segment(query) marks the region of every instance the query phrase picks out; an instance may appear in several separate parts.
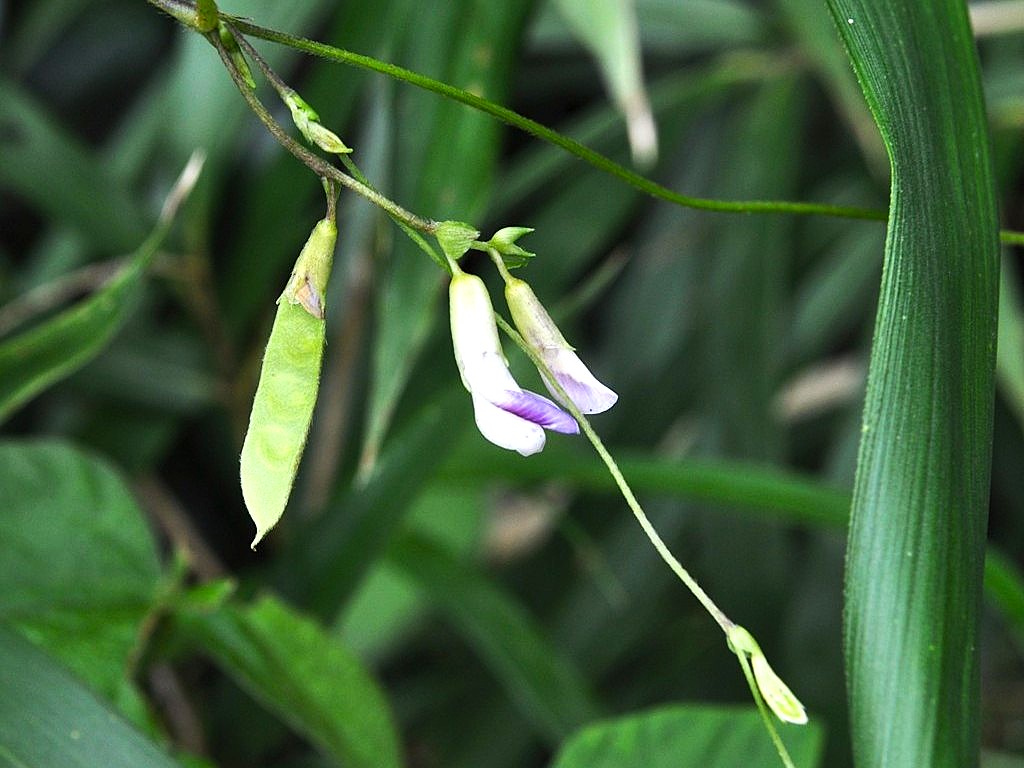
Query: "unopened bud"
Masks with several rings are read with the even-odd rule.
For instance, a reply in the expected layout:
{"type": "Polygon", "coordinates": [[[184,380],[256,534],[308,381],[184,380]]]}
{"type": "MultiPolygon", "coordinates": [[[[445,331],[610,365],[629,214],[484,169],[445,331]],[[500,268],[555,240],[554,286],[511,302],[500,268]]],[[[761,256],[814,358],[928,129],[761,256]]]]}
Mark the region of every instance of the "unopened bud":
{"type": "Polygon", "coordinates": [[[318,113],[294,91],[284,93],[283,98],[291,113],[293,122],[309,143],[314,145],[329,153],[340,154],[349,154],[352,150],[346,146],[338,136],[320,123],[318,113]]]}
{"type": "Polygon", "coordinates": [[[745,628],[735,625],[728,632],[728,642],[733,651],[749,658],[756,685],[764,701],[780,720],[795,724],[806,724],[808,720],[806,712],[802,704],[783,681],[778,676],[771,667],[755,639],[745,628]]]}

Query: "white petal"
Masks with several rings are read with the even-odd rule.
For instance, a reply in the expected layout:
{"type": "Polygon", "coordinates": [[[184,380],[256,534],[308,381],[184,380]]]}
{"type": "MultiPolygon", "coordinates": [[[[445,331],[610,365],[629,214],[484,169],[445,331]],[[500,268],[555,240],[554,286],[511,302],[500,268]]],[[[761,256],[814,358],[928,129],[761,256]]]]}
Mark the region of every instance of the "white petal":
{"type": "Polygon", "coordinates": [[[476,425],[483,436],[492,443],[508,450],[514,450],[524,456],[528,456],[540,452],[545,444],[544,430],[540,426],[499,408],[477,392],[472,392],[476,425]]]}
{"type": "MultiPolygon", "coordinates": [[[[617,402],[618,396],[615,392],[600,382],[572,350],[564,347],[549,347],[541,350],[544,360],[565,392],[582,413],[587,414],[601,413],[609,409],[617,402]]],[[[565,405],[564,399],[557,393],[552,385],[545,378],[545,384],[554,397],[565,405]]]]}
{"type": "Polygon", "coordinates": [[[455,358],[464,384],[467,390],[473,391],[472,375],[480,375],[467,370],[477,367],[485,357],[492,356],[503,361],[499,340],[489,296],[483,281],[472,275],[463,273],[454,276],[449,286],[451,328],[455,358]]]}
{"type": "Polygon", "coordinates": [[[493,402],[499,400],[508,392],[517,392],[522,391],[509,370],[506,362],[500,352],[485,351],[463,358],[462,372],[465,385],[471,393],[478,394],[493,402]]]}

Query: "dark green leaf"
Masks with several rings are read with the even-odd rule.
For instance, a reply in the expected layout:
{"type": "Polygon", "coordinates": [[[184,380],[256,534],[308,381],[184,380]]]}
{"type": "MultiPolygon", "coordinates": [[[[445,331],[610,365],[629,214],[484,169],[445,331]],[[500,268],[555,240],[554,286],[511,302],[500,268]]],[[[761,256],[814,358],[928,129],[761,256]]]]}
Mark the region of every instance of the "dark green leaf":
{"type": "MultiPolygon", "coordinates": [[[[850,499],[846,491],[783,470],[749,462],[731,462],[719,460],[679,460],[655,458],[616,451],[617,462],[628,481],[638,491],[703,501],[761,513],[771,518],[815,524],[842,525],[846,520],[850,499]]],[[[484,483],[497,478],[520,483],[562,480],[584,489],[615,491],[616,486],[601,461],[584,449],[575,450],[562,445],[549,444],[543,452],[527,461],[509,461],[505,454],[496,449],[474,447],[472,459],[462,452],[446,465],[445,476],[466,483],[484,483]]]]}
{"type": "Polygon", "coordinates": [[[459,562],[446,550],[426,540],[410,537],[397,542],[393,554],[394,561],[447,615],[476,649],[524,712],[551,741],[556,742],[595,716],[596,710],[584,680],[570,663],[546,640],[525,611],[500,589],[467,565],[459,562]]]}
{"type": "Polygon", "coordinates": [[[423,407],[417,417],[397,434],[393,445],[384,453],[367,481],[340,495],[325,514],[297,537],[291,558],[281,558],[287,566],[280,575],[281,586],[298,602],[326,620],[333,620],[357,587],[373,563],[383,556],[406,512],[464,430],[466,422],[453,416],[454,408],[471,408],[461,387],[452,386],[444,395],[423,407]]]}
{"type": "Polygon", "coordinates": [[[16,443],[0,443],[0,498],[5,499],[0,519],[0,618],[50,650],[88,683],[137,717],[140,712],[133,685],[124,672],[141,624],[155,600],[160,571],[154,543],[143,516],[118,475],[104,463],[65,444],[50,442],[16,443]]]}
{"type": "Polygon", "coordinates": [[[855,759],[859,765],[937,766],[964,767],[978,764],[979,722],[978,628],[989,487],[999,254],[994,185],[976,50],[962,0],[829,0],[831,8],[894,167],[883,278],[870,367],[847,558],[845,639],[855,759]]]}
{"type": "MultiPolygon", "coordinates": [[[[756,710],[692,705],[680,705],[647,712],[593,725],[573,736],[558,754],[551,768],[678,768],[682,767],[719,768],[776,768],[780,761],[756,710]]],[[[783,737],[796,765],[806,768],[817,765],[824,740],[822,730],[812,721],[810,725],[784,728],[783,737]]]]}
{"type": "Polygon", "coordinates": [[[249,607],[226,606],[210,614],[200,612],[183,618],[186,629],[226,672],[293,727],[347,767],[356,768],[396,768],[401,765],[400,746],[390,710],[382,692],[360,662],[343,644],[327,635],[322,628],[275,599],[266,597],[249,607]]]}
{"type": "Polygon", "coordinates": [[[127,318],[146,270],[166,234],[167,226],[162,224],[136,251],[127,264],[120,268],[106,284],[92,295],[33,328],[0,342],[0,420],[48,387],[79,368],[99,353],[127,318]]]}
{"type": "Polygon", "coordinates": [[[0,626],[0,734],[0,764],[12,768],[175,768],[179,765],[136,732],[103,704],[86,688],[44,653],[5,628],[0,626]]]}
{"type": "Polygon", "coordinates": [[[104,164],[73,138],[67,135],[26,95],[13,84],[0,80],[0,186],[17,192],[56,220],[71,225],[88,236],[95,247],[108,253],[124,253],[135,247],[146,234],[146,218],[136,200],[108,171],[104,164]]]}

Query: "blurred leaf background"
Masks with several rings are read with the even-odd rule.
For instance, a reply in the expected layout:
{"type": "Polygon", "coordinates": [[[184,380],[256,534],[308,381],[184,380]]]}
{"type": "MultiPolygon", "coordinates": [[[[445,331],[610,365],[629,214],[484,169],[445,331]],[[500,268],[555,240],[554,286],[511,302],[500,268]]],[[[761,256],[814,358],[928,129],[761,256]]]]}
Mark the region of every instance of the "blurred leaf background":
{"type": "MultiPolygon", "coordinates": [[[[451,355],[441,274],[382,215],[359,198],[342,196],[321,401],[287,516],[255,554],[237,479],[238,455],[276,297],[323,203],[319,183],[249,116],[210,46],[140,0],[0,2],[0,346],[0,522],[0,686],[19,695],[0,697],[0,765],[117,765],[104,744],[135,766],[543,766],[775,765],[778,761],[718,630],[656,557],[584,443],[557,435],[532,459],[503,453],[479,437],[451,355]],[[208,155],[199,185],[155,254],[140,250],[174,178],[196,147],[208,155]],[[96,290],[128,255],[147,269],[76,321],[58,313],[96,290]],[[74,325],[16,353],[7,341],[51,316],[74,325]],[[90,343],[102,350],[78,370],[51,371],[90,343]]],[[[486,233],[511,223],[537,229],[523,244],[539,255],[522,273],[564,323],[569,338],[621,401],[594,421],[672,547],[731,616],[755,632],[774,665],[810,709],[811,727],[782,729],[798,766],[851,764],[841,637],[844,538],[886,228],[879,222],[700,213],[657,202],[565,154],[435,94],[256,41],[275,67],[346,141],[373,182],[417,214],[475,222],[486,233]]],[[[726,199],[786,198],[886,208],[889,180],[885,152],[824,4],[816,0],[546,1],[239,0],[222,10],[400,64],[507,105],[646,173],[676,191],[726,199]],[[632,126],[648,107],[657,127],[657,161],[632,126]]],[[[1024,765],[1024,687],[1024,600],[1019,569],[1024,547],[1024,334],[1016,251],[1005,249],[991,495],[988,599],[982,626],[982,739],[990,765],[1024,765]]],[[[1003,224],[1023,228],[1024,6],[1012,1],[974,5],[1003,224]]],[[[532,375],[522,357],[511,356],[521,382],[532,375]]]]}

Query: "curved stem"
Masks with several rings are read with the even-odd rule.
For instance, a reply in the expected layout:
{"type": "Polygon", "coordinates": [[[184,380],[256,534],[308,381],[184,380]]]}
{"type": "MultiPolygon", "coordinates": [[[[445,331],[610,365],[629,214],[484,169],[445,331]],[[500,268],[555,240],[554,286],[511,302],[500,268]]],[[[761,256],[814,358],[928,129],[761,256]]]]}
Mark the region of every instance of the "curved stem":
{"type": "Polygon", "coordinates": [[[660,557],[684,584],[727,635],[735,625],[702,588],[697,581],[672,553],[647,516],[615,461],[586,417],[573,402],[561,386],[543,359],[527,344],[519,333],[500,315],[495,313],[496,323],[528,357],[542,375],[557,391],[563,404],[580,425],[581,429],[605,465],[629,508],[660,557]]]}
{"type": "MultiPolygon", "coordinates": [[[[884,209],[792,201],[764,200],[731,201],[683,195],[641,175],[577,141],[503,106],[459,88],[387,62],[332,46],[263,27],[248,21],[231,17],[231,21],[242,31],[255,37],[284,45],[303,52],[383,74],[466,105],[560,148],[599,169],[656,198],[684,207],[715,212],[738,213],[785,213],[795,215],[811,215],[864,220],[887,221],[888,215],[884,209]]],[[[1024,246],[1024,231],[1000,230],[1000,240],[1007,245],[1024,246]]]]}
{"type": "Polygon", "coordinates": [[[246,82],[231,59],[230,55],[217,35],[213,33],[206,37],[216,49],[233,81],[250,108],[279,143],[294,156],[321,177],[326,177],[355,192],[384,210],[395,219],[401,221],[413,229],[432,234],[436,229],[436,223],[413,214],[370,187],[351,177],[295,141],[275,120],[246,82]]]}
{"type": "Polygon", "coordinates": [[[785,213],[885,221],[887,213],[879,209],[802,202],[761,200],[745,201],[729,201],[689,196],[676,192],[621,165],[600,153],[535,121],[477,95],[393,64],[315,41],[262,27],[244,19],[225,17],[236,27],[246,34],[337,62],[356,66],[383,74],[467,105],[563,149],[601,170],[652,196],[684,207],[721,212],[746,213],[785,213]]]}
{"type": "MultiPolygon", "coordinates": [[[[716,212],[739,213],[786,213],[794,215],[811,215],[864,220],[886,221],[889,215],[883,209],[792,201],[757,200],[743,201],[729,201],[683,195],[641,175],[580,143],[512,110],[464,90],[387,62],[315,41],[260,26],[246,19],[222,13],[221,18],[246,34],[329,60],[374,71],[464,104],[562,149],[602,171],[651,196],[679,206],[716,212]]],[[[195,7],[184,0],[146,0],[151,4],[188,24],[182,15],[187,12],[195,13],[195,7]]],[[[1024,246],[1024,232],[1004,229],[999,231],[1001,242],[1007,245],[1024,246]]]]}

